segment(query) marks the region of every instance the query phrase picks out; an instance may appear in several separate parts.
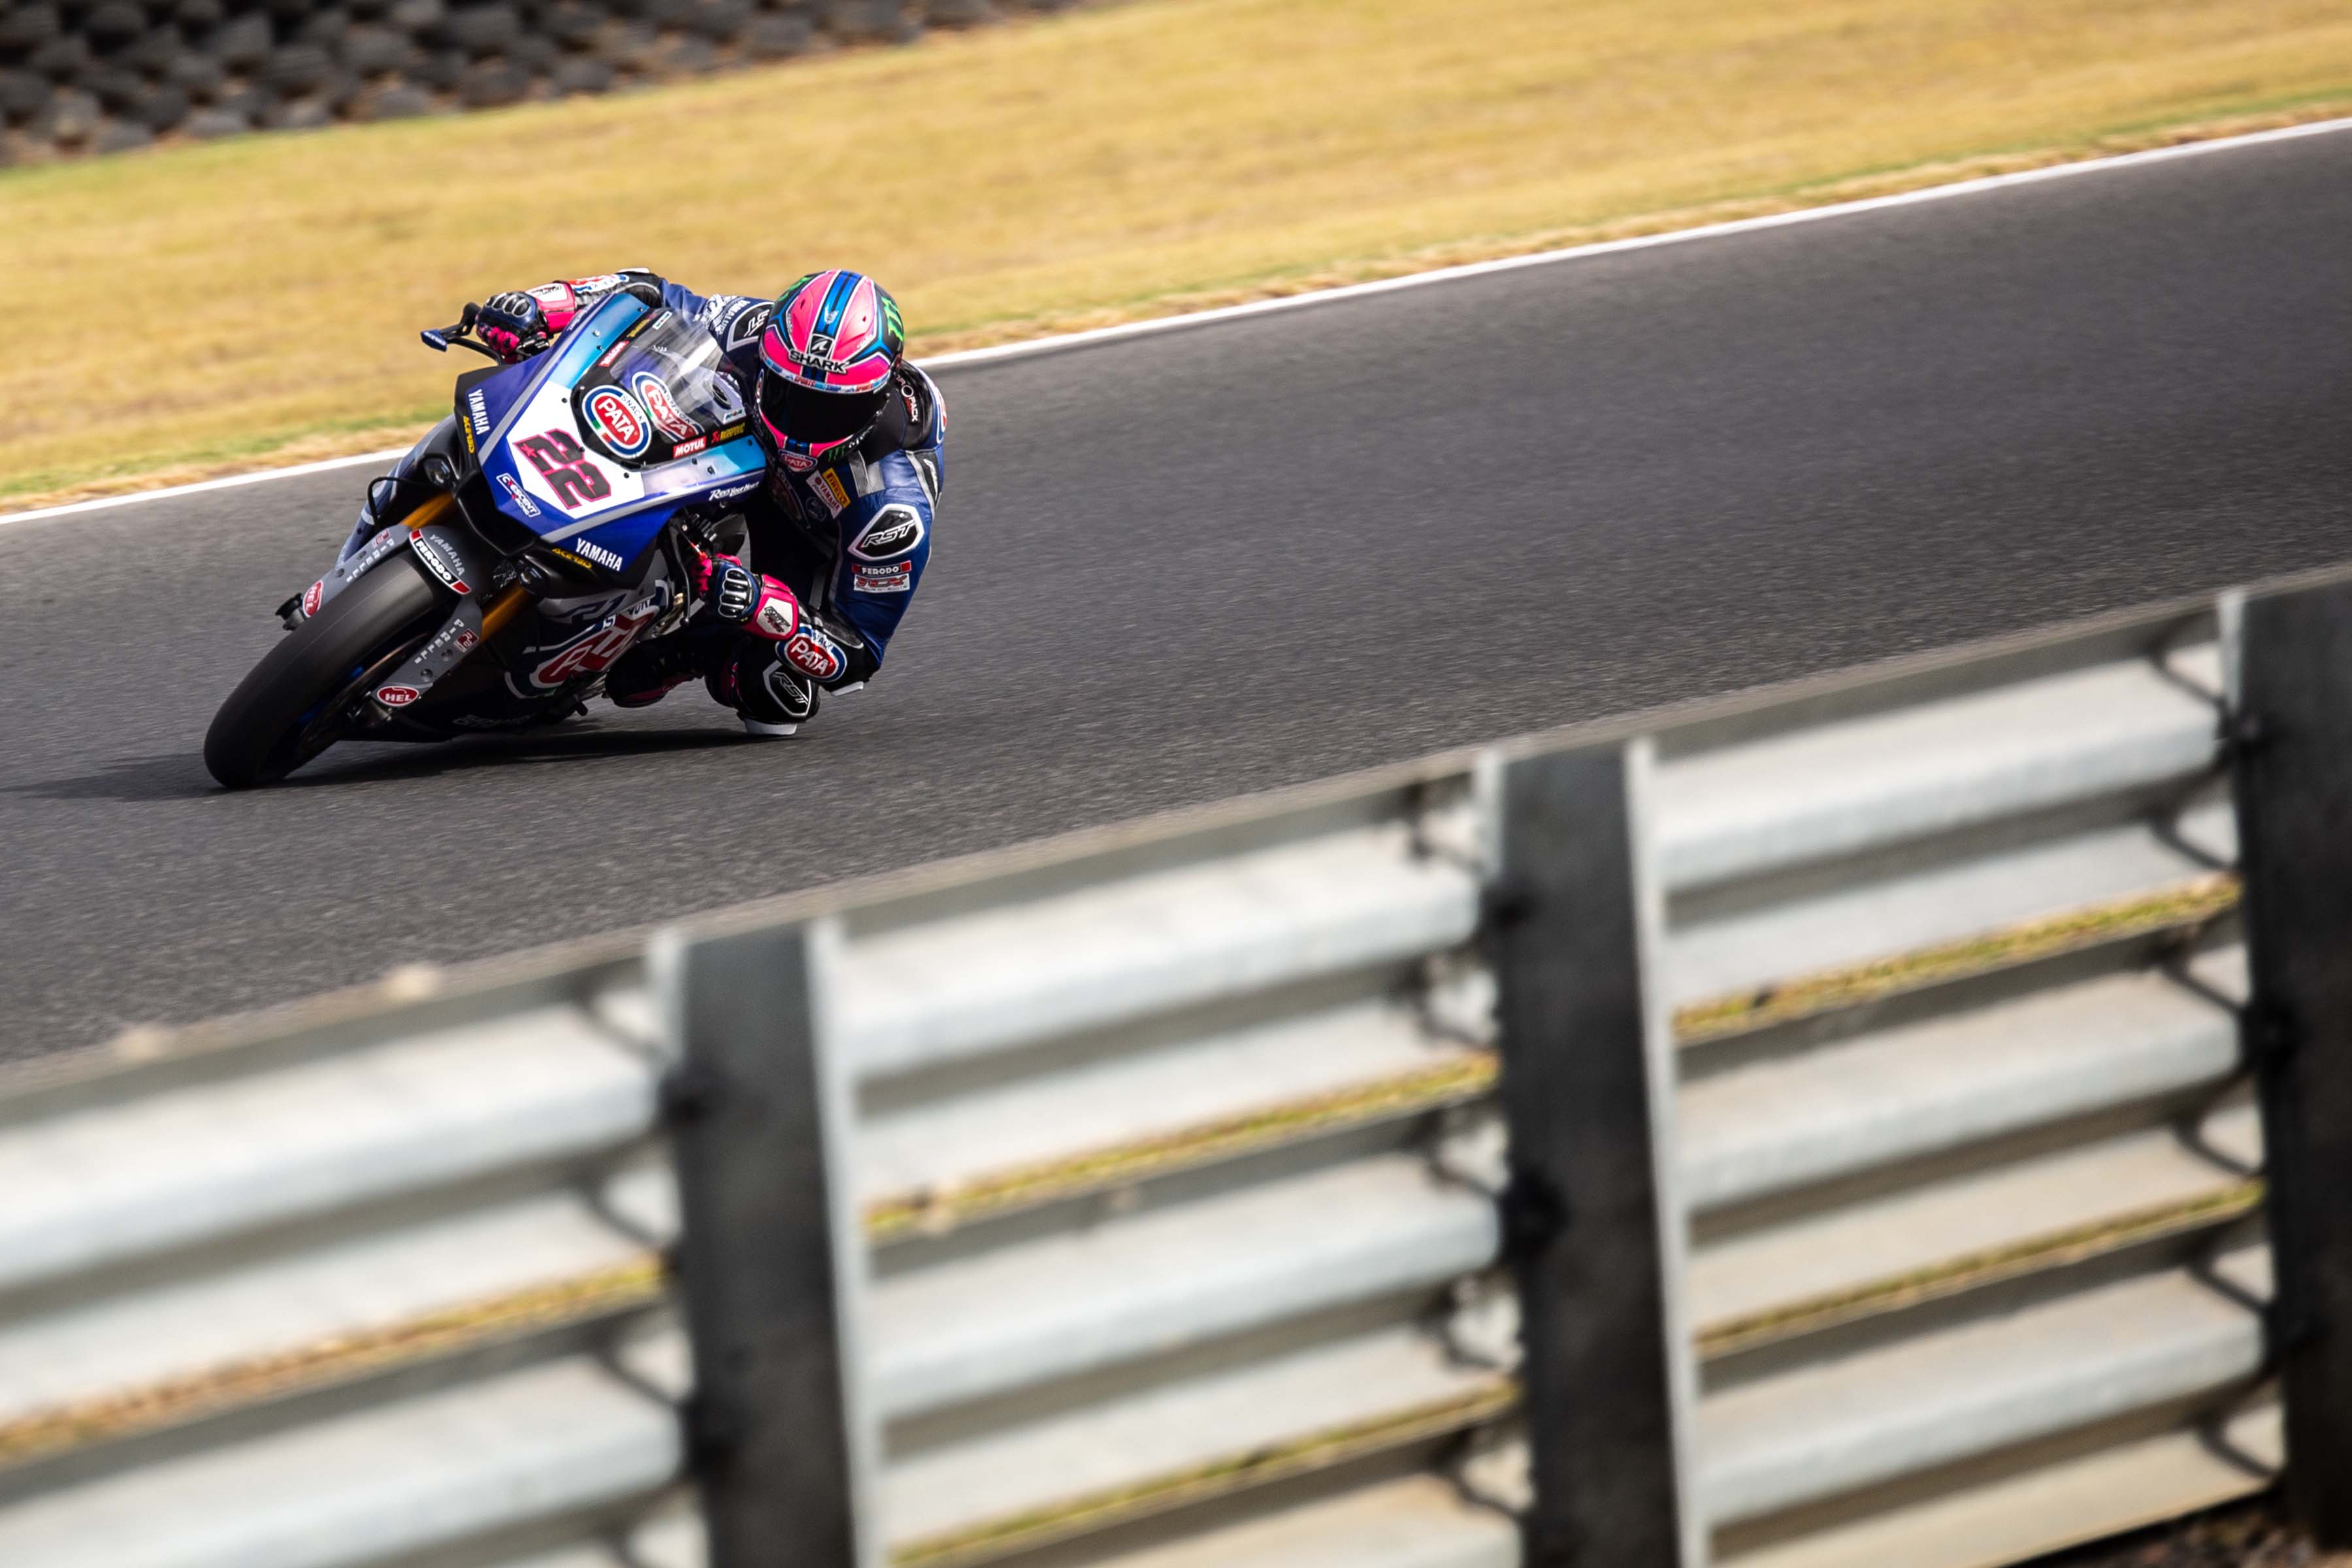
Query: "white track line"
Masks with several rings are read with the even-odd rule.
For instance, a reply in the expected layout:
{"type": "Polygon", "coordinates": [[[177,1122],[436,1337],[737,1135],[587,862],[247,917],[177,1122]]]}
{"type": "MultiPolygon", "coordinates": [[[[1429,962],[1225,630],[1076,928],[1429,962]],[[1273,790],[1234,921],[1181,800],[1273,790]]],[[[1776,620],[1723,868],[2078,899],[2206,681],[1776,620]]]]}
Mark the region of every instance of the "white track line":
{"type": "MultiPolygon", "coordinates": [[[[1712,239],[1951,199],[2022,185],[2352,130],[2352,119],[2336,119],[1966,180],[1884,196],[1495,259],[1241,304],[935,356],[920,362],[928,370],[990,363],[1592,257],[1712,239]]],[[[0,527],[386,461],[405,449],[390,449],[0,516],[0,527]]]]}
{"type": "Polygon", "coordinates": [[[293,478],[372,463],[387,462],[405,454],[407,447],[398,447],[209,479],[179,486],[130,493],[0,516],[0,527],[25,522],[106,510],[142,502],[236,488],[279,479],[293,478]]]}

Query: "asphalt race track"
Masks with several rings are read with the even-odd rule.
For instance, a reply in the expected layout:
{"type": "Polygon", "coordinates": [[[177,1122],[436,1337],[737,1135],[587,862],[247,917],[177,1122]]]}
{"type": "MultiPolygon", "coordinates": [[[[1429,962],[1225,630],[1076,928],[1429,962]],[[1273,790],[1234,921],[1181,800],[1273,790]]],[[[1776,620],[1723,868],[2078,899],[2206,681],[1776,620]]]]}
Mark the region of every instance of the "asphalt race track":
{"type": "Polygon", "coordinates": [[[47,1052],[143,1020],[185,1020],[372,977],[395,963],[480,956],[1581,718],[1754,684],[2352,555],[2352,133],[2337,132],[1771,230],[1602,256],[943,372],[951,414],[948,492],[930,574],[880,680],[787,742],[751,743],[698,691],[528,740],[341,748],[281,788],[232,796],[212,787],[197,753],[215,706],[278,634],[269,608],[314,576],[345,531],[363,475],[353,469],[0,529],[0,1055],[47,1052]]]}

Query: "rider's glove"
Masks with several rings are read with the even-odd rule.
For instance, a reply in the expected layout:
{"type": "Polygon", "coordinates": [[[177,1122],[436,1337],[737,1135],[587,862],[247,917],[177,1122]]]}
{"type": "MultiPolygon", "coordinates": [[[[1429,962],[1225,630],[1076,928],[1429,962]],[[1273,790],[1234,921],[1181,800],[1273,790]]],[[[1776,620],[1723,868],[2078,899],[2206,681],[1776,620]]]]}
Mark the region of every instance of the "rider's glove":
{"type": "Polygon", "coordinates": [[[712,611],[720,619],[738,625],[748,621],[759,597],[759,584],[748,568],[729,556],[713,558],[704,595],[712,611]]]}
{"type": "Polygon", "coordinates": [[[492,296],[488,307],[521,323],[524,330],[519,331],[504,327],[483,324],[477,329],[482,340],[509,363],[545,347],[551,339],[551,327],[539,300],[530,292],[511,291],[492,296]]]}
{"type": "Polygon", "coordinates": [[[800,607],[791,588],[778,580],[754,573],[734,557],[698,552],[696,589],[709,612],[718,619],[770,640],[782,641],[793,636],[800,622],[800,607]]]}

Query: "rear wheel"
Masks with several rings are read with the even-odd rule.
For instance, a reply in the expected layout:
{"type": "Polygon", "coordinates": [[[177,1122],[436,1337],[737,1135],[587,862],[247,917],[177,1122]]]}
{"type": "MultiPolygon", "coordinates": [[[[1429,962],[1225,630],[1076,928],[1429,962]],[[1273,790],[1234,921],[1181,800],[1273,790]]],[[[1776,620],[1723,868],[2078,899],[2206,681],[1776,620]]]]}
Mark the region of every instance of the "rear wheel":
{"type": "Polygon", "coordinates": [[[207,770],[224,786],[236,790],[284,778],[342,736],[342,710],[365,685],[384,676],[439,622],[439,596],[434,585],[404,557],[386,561],[352,584],[282,639],[243,680],[220,709],[208,731],[204,752],[207,770]]]}

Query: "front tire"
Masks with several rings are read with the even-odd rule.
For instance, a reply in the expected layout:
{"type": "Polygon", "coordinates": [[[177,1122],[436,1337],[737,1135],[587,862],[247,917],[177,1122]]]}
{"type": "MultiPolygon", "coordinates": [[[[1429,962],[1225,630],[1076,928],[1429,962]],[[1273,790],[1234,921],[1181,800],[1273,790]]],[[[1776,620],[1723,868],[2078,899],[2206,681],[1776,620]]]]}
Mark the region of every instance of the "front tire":
{"type": "Polygon", "coordinates": [[[384,562],[361,577],[284,637],[242,681],[219,710],[207,733],[204,753],[206,768],[224,787],[240,789],[281,779],[320,752],[336,736],[321,732],[320,716],[348,699],[363,675],[428,627],[438,607],[438,591],[404,555],[384,562]]]}

